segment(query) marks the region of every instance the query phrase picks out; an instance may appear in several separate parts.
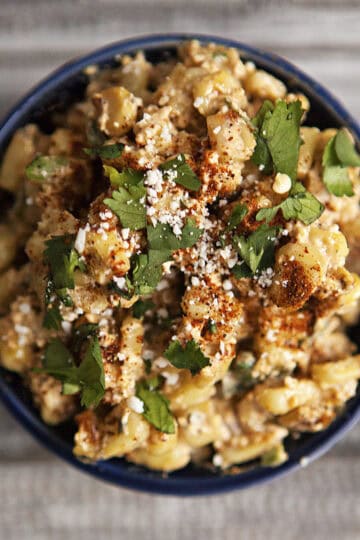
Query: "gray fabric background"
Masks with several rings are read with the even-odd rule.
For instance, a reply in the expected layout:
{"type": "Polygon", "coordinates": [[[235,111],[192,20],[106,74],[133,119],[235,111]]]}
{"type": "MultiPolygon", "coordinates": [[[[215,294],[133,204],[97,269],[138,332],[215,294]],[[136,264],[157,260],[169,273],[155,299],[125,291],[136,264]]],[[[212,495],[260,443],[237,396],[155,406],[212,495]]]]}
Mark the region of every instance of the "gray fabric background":
{"type": "MultiPolygon", "coordinates": [[[[208,540],[300,540],[310,538],[316,540],[356,540],[360,538],[360,425],[356,428],[326,456],[308,467],[272,484],[223,496],[189,500],[133,493],[103,484],[70,468],[44,450],[0,407],[0,538],[5,540],[99,540],[105,539],[208,540]]],[[[360,118],[360,0],[171,0],[113,0],[0,0],[0,115],[33,84],[55,67],[74,56],[114,40],[152,32],[181,31],[199,31],[232,37],[284,55],[327,86],[360,118]]]]}

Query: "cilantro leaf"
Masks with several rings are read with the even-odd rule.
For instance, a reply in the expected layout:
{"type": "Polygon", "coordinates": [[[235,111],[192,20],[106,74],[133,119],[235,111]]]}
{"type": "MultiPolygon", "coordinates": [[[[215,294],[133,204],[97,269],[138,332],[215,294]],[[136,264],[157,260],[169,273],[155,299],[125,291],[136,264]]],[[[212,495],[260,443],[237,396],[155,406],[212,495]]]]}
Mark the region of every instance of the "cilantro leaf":
{"type": "Polygon", "coordinates": [[[271,155],[265,139],[261,134],[261,127],[263,123],[265,115],[268,112],[272,113],[274,106],[272,102],[265,100],[256,115],[252,120],[252,124],[257,128],[256,141],[256,146],[254,152],[252,156],[252,161],[260,167],[264,174],[270,174],[273,170],[273,163],[271,155]]]}
{"type": "Polygon", "coordinates": [[[132,306],[133,316],[139,319],[143,317],[146,313],[148,311],[154,308],[155,304],[149,299],[147,300],[139,300],[132,306]]]}
{"type": "Polygon", "coordinates": [[[354,194],[353,187],[350,179],[348,175],[347,169],[341,166],[332,166],[324,168],[323,180],[328,192],[336,196],[353,196],[354,194]]]}
{"type": "Polygon", "coordinates": [[[216,334],[217,332],[217,326],[216,322],[210,319],[208,322],[207,326],[207,330],[212,334],[216,334]]]}
{"type": "Polygon", "coordinates": [[[155,389],[157,385],[152,384],[151,381],[142,381],[136,385],[136,395],[144,404],[144,410],[143,415],[145,419],[160,431],[171,434],[175,432],[175,426],[174,419],[169,407],[169,402],[165,396],[155,389]]]}
{"type": "Polygon", "coordinates": [[[105,378],[100,346],[96,336],[92,336],[89,341],[83,360],[78,368],[77,367],[78,373],[79,384],[81,387],[81,404],[87,408],[91,406],[97,406],[104,395],[105,391],[105,378]]]}
{"type": "Polygon", "coordinates": [[[340,163],[344,166],[360,167],[360,155],[356,150],[353,143],[346,130],[343,129],[339,131],[335,137],[335,150],[340,163]]]}
{"type": "Polygon", "coordinates": [[[150,374],[152,366],[152,363],[150,359],[143,359],[145,367],[145,372],[146,374],[150,374]]]}
{"type": "Polygon", "coordinates": [[[43,367],[34,371],[41,373],[47,373],[62,382],[64,394],[73,394],[81,391],[81,404],[87,408],[91,406],[97,406],[104,394],[105,390],[105,382],[103,365],[99,343],[96,336],[92,336],[89,341],[85,352],[83,360],[78,367],[75,364],[73,356],[66,346],[58,339],[54,339],[48,343],[43,360],[43,367]]]}
{"type": "Polygon", "coordinates": [[[50,269],[50,285],[48,285],[57,295],[65,305],[71,305],[71,301],[66,292],[67,289],[74,289],[74,273],[77,268],[84,273],[85,267],[74,247],[74,235],[64,235],[62,236],[54,236],[45,242],[46,247],[43,254],[45,263],[49,265],[50,269]]]}
{"type": "Polygon", "coordinates": [[[83,151],[88,155],[92,157],[99,157],[103,159],[114,159],[120,156],[124,148],[124,144],[120,143],[116,143],[112,144],[96,146],[98,145],[88,148],[83,148],[83,151]]]}
{"type": "Polygon", "coordinates": [[[274,109],[274,105],[271,101],[267,100],[265,100],[255,116],[253,117],[251,121],[253,125],[257,128],[261,128],[262,125],[266,114],[268,112],[272,113],[274,109]]]}
{"type": "Polygon", "coordinates": [[[229,221],[227,226],[225,229],[226,233],[232,230],[237,227],[248,213],[248,209],[246,205],[238,204],[236,205],[235,205],[229,218],[229,221]]]}
{"type": "Polygon", "coordinates": [[[46,181],[48,178],[53,176],[61,172],[63,168],[69,164],[69,159],[63,156],[38,156],[26,167],[25,172],[28,179],[32,181],[41,183],[46,181]]]}
{"type": "Polygon", "coordinates": [[[156,287],[162,276],[162,264],[170,260],[172,256],[172,252],[181,249],[192,247],[197,241],[202,234],[202,230],[198,228],[193,220],[188,219],[183,229],[180,237],[176,236],[169,225],[159,223],[155,226],[147,226],[147,232],[149,251],[145,254],[139,254],[134,257],[132,263],[132,271],[128,277],[128,288],[137,294],[144,295],[151,293],[156,287]]]}
{"type": "Polygon", "coordinates": [[[113,167],[106,165],[103,166],[105,174],[109,179],[111,184],[116,187],[124,187],[126,188],[131,185],[139,185],[144,177],[143,173],[134,169],[128,168],[123,169],[121,172],[113,167]]]}
{"type": "Polygon", "coordinates": [[[142,181],[137,184],[138,185],[129,184],[125,187],[119,186],[118,189],[112,192],[112,198],[107,198],[103,201],[118,217],[123,227],[133,230],[137,230],[145,228],[146,224],[146,205],[145,207],[146,190],[142,181]]]}
{"type": "Polygon", "coordinates": [[[171,227],[167,224],[163,224],[159,223],[155,226],[148,226],[147,231],[149,245],[151,249],[158,250],[168,250],[172,251],[192,247],[198,240],[202,234],[202,230],[198,228],[192,219],[188,218],[182,230],[181,236],[176,236],[173,232],[171,227]]]}
{"type": "Polygon", "coordinates": [[[103,146],[105,142],[107,139],[106,135],[99,129],[97,122],[94,119],[89,121],[86,127],[86,132],[87,140],[91,146],[103,146]]]}
{"type": "Polygon", "coordinates": [[[173,180],[177,183],[192,191],[197,191],[201,188],[201,183],[197,176],[191,168],[187,163],[184,154],[180,154],[175,158],[167,161],[159,166],[159,168],[163,173],[164,177],[173,180]]]}
{"type": "Polygon", "coordinates": [[[210,360],[202,352],[198,344],[193,340],[186,342],[185,348],[182,347],[179,341],[172,341],[167,349],[164,353],[164,355],[170,362],[174,366],[180,369],[189,369],[193,376],[201,370],[201,369],[210,364],[210,360]]]}
{"type": "Polygon", "coordinates": [[[132,275],[132,285],[136,294],[144,295],[149,294],[154,291],[162,276],[162,264],[171,259],[171,251],[150,250],[147,254],[136,255],[134,259],[134,265],[132,275]]]}
{"type": "Polygon", "coordinates": [[[232,274],[238,279],[245,278],[249,278],[253,277],[253,273],[247,264],[243,261],[235,265],[231,270],[232,274]]]}
{"type": "Polygon", "coordinates": [[[270,151],[266,142],[264,138],[258,135],[256,139],[256,146],[253,154],[251,158],[254,163],[259,167],[264,174],[268,175],[273,172],[273,162],[270,151]]]}
{"type": "Polygon", "coordinates": [[[252,159],[267,175],[273,171],[287,174],[294,182],[296,178],[299,150],[301,142],[300,133],[300,124],[302,115],[301,102],[297,101],[288,104],[284,101],[278,100],[275,105],[271,107],[269,102],[265,102],[253,121],[257,129],[256,139],[257,143],[252,159]]]}
{"type": "Polygon", "coordinates": [[[288,197],[279,204],[271,208],[263,208],[256,213],[256,221],[261,221],[265,220],[268,223],[273,220],[279,210],[281,209],[284,219],[288,220],[293,219],[297,219],[308,225],[318,219],[324,210],[324,206],[312,194],[307,191],[301,183],[297,182],[293,187],[288,197]]]}
{"type": "Polygon", "coordinates": [[[360,156],[356,151],[352,142],[345,130],[340,130],[335,136],[330,139],[325,147],[323,154],[322,163],[324,171],[323,176],[324,183],[328,191],[335,196],[354,196],[353,187],[347,171],[347,167],[352,166],[360,166],[360,156]]]}
{"type": "Polygon", "coordinates": [[[43,322],[43,327],[47,329],[49,329],[60,330],[61,328],[62,317],[59,308],[60,307],[56,304],[47,310],[43,322]]]}
{"type": "Polygon", "coordinates": [[[84,323],[73,329],[72,336],[71,348],[74,353],[79,353],[79,352],[84,341],[90,336],[96,335],[98,329],[98,325],[94,323],[84,323]]]}
{"type": "Polygon", "coordinates": [[[241,265],[236,265],[232,271],[236,277],[250,277],[254,275],[265,268],[272,267],[274,263],[274,253],[277,233],[279,232],[280,228],[276,226],[271,227],[265,224],[261,226],[247,238],[243,236],[234,236],[234,246],[244,261],[241,265]]]}

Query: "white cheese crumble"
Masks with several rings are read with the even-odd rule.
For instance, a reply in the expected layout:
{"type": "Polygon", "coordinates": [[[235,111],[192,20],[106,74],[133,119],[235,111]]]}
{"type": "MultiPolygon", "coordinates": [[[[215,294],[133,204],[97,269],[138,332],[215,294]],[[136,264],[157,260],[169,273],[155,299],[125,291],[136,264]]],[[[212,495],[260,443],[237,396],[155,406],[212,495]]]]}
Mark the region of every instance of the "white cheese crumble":
{"type": "Polygon", "coordinates": [[[74,246],[76,250],[81,255],[84,251],[86,243],[86,236],[89,229],[90,228],[88,224],[87,224],[85,228],[79,228],[75,241],[74,246]]]}
{"type": "Polygon", "coordinates": [[[231,291],[233,287],[232,282],[228,279],[226,279],[223,283],[223,287],[225,291],[231,291]]]}
{"type": "Polygon", "coordinates": [[[169,363],[167,359],[163,357],[158,357],[154,362],[155,367],[161,369],[165,368],[169,366],[169,363]]]}
{"type": "Polygon", "coordinates": [[[31,312],[31,308],[29,304],[27,303],[21,303],[19,306],[19,311],[24,314],[29,314],[31,312]]]}
{"type": "Polygon", "coordinates": [[[263,288],[271,287],[274,274],[274,270],[270,267],[261,272],[259,277],[257,279],[258,284],[263,288]]]}
{"type": "Polygon", "coordinates": [[[135,412],[140,414],[144,412],[144,402],[136,396],[131,396],[131,397],[127,399],[127,404],[130,409],[135,412]]]}
{"type": "Polygon", "coordinates": [[[68,335],[71,333],[72,325],[72,323],[68,321],[62,321],[61,324],[61,326],[65,334],[68,335]]]}
{"type": "Polygon", "coordinates": [[[177,373],[172,373],[164,371],[162,372],[162,376],[164,376],[166,380],[166,383],[171,386],[176,385],[179,379],[179,374],[177,373]]]}
{"type": "Polygon", "coordinates": [[[123,277],[121,277],[113,276],[113,280],[117,286],[118,287],[121,289],[125,288],[126,282],[125,278],[123,277]]]}
{"type": "Polygon", "coordinates": [[[223,463],[223,459],[221,455],[219,454],[214,454],[213,459],[213,465],[216,467],[221,467],[223,463]]]}
{"type": "Polygon", "coordinates": [[[14,327],[16,333],[20,335],[24,335],[30,333],[30,329],[27,327],[23,325],[19,324],[15,324],[14,327]]]}
{"type": "Polygon", "coordinates": [[[204,103],[204,98],[200,96],[195,99],[193,103],[194,107],[198,108],[199,107],[204,103]]]}

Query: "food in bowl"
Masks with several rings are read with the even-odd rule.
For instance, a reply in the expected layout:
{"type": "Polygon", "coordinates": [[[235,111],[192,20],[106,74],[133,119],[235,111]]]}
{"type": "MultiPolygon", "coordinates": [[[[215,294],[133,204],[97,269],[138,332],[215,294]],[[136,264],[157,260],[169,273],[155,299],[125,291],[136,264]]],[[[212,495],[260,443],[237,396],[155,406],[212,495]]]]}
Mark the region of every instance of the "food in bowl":
{"type": "Polygon", "coordinates": [[[360,357],[345,331],[358,318],[360,290],[358,253],[360,245],[359,174],[360,159],[349,131],[305,126],[309,103],[305,95],[289,93],[284,83],[249,62],[242,62],[236,49],[193,41],[181,44],[177,57],[152,66],[142,53],[118,58],[118,67],[100,70],[91,65],[87,70],[89,81],[83,100],[51,115],[52,131],[46,134],[32,123],[16,131],[1,162],[0,184],[5,201],[0,240],[1,366],[21,374],[45,423],[55,425],[75,417],[77,424],[74,451],[77,456],[93,460],[121,457],[152,469],[171,471],[184,467],[191,461],[224,469],[258,460],[264,465],[276,466],[286,460],[285,438],[325,429],[355,392],[360,374],[360,357]]]}

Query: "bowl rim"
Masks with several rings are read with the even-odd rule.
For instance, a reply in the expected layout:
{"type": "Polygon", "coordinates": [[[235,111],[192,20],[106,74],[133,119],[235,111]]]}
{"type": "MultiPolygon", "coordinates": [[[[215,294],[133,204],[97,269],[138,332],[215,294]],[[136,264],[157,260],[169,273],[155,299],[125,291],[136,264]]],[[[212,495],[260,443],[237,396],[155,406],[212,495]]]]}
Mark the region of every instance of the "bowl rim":
{"type": "MultiPolygon", "coordinates": [[[[147,471],[133,473],[131,463],[119,467],[120,461],[113,460],[91,463],[80,460],[73,455],[67,444],[53,433],[47,425],[20,399],[6,382],[6,377],[2,377],[0,372],[0,399],[13,416],[46,448],[73,466],[91,475],[121,487],[155,494],[185,496],[218,494],[261,484],[282,476],[306,463],[311,462],[325,453],[360,420],[360,397],[355,398],[351,408],[347,404],[346,412],[335,420],[326,430],[313,435],[312,441],[307,446],[306,457],[301,453],[290,458],[283,464],[275,468],[258,468],[232,475],[213,475],[199,478],[167,476],[165,479],[155,472],[147,471]]],[[[206,34],[192,33],[166,33],[141,36],[117,41],[67,62],[44,78],[13,106],[0,125],[0,145],[1,147],[19,126],[23,117],[46,95],[90,65],[105,63],[119,54],[132,53],[140,49],[147,50],[172,47],[185,40],[194,39],[204,42],[213,42],[238,49],[256,63],[265,63],[276,71],[282,71],[286,78],[292,77],[308,88],[308,93],[317,97],[328,110],[360,140],[360,126],[352,116],[332,93],[287,60],[273,53],[230,39],[206,34]]]]}

